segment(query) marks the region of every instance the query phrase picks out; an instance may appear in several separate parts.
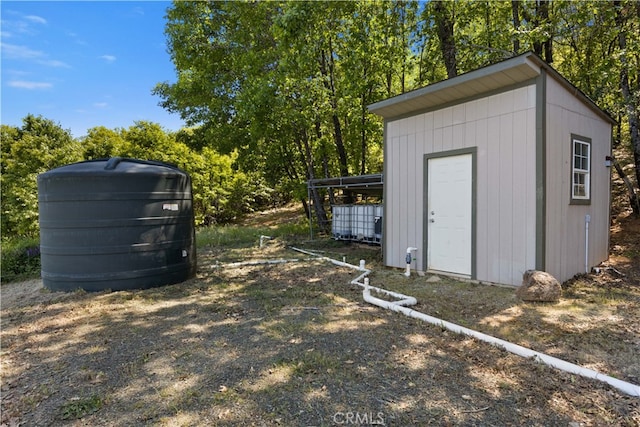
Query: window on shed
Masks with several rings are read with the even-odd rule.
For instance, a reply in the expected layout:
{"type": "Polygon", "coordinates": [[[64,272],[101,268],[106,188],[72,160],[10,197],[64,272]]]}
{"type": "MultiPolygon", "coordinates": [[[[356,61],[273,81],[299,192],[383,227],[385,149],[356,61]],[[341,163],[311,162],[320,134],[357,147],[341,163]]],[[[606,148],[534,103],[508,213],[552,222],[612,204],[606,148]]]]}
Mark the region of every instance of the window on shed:
{"type": "Polygon", "coordinates": [[[574,204],[586,204],[590,203],[590,176],[591,154],[591,142],[586,138],[582,138],[572,137],[572,159],[571,202],[574,204]]]}

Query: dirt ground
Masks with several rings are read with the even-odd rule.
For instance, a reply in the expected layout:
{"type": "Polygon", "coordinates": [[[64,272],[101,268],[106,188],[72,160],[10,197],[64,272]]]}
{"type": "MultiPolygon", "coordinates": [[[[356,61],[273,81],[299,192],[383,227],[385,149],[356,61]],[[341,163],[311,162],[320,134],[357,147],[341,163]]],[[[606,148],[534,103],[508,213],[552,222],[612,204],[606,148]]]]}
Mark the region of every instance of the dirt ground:
{"type": "MultiPolygon", "coordinates": [[[[3,426],[125,426],[274,425],[297,426],[349,425],[581,426],[640,425],[640,400],[600,382],[568,374],[475,340],[365,303],[360,288],[349,284],[357,273],[289,251],[282,242],[274,241],[265,248],[211,249],[200,250],[198,278],[180,284],[142,291],[53,293],[43,289],[39,280],[1,286],[1,402],[3,426]],[[279,264],[216,267],[216,263],[237,259],[298,259],[302,261],[279,264]]],[[[399,271],[381,268],[375,248],[331,245],[325,249],[328,256],[345,256],[350,263],[366,257],[375,271],[371,279],[418,297],[418,310],[534,348],[639,385],[640,379],[640,220],[618,214],[612,228],[612,256],[603,274],[580,277],[566,285],[560,304],[525,304],[514,299],[512,289],[438,280],[415,275],[406,280],[399,271]]]]}

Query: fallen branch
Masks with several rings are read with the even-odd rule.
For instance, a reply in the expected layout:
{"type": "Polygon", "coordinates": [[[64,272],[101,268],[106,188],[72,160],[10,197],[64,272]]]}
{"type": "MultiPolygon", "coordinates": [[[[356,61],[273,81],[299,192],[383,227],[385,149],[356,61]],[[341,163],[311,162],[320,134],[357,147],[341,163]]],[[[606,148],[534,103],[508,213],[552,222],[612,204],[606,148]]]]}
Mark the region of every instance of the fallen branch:
{"type": "Polygon", "coordinates": [[[485,411],[489,409],[491,407],[489,406],[486,407],[472,410],[465,410],[459,411],[462,413],[475,413],[485,411]]]}

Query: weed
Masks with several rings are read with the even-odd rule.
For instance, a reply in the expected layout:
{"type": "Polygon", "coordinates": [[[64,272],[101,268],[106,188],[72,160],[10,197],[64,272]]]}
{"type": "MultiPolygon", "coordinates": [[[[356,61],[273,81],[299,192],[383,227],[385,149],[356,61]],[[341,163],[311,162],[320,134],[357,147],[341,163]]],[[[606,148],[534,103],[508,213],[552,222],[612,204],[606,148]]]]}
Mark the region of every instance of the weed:
{"type": "Polygon", "coordinates": [[[306,329],[306,325],[302,323],[296,322],[277,320],[278,321],[265,322],[263,327],[265,332],[271,337],[277,339],[286,339],[295,335],[305,333],[306,329]]]}
{"type": "Polygon", "coordinates": [[[335,358],[318,351],[309,350],[297,364],[295,368],[294,373],[298,375],[311,374],[316,374],[336,370],[340,365],[339,361],[335,358]]]}
{"type": "Polygon", "coordinates": [[[211,247],[239,248],[250,246],[254,247],[258,245],[261,235],[267,235],[276,238],[282,238],[286,239],[307,237],[308,229],[308,225],[303,221],[294,221],[281,224],[273,228],[265,227],[249,227],[237,225],[229,225],[208,227],[198,230],[196,241],[198,248],[211,247]]]}
{"type": "Polygon", "coordinates": [[[69,402],[64,404],[60,409],[62,419],[66,420],[83,418],[85,416],[97,412],[103,405],[103,401],[101,397],[96,395],[85,398],[74,398],[69,402]]]}
{"type": "Polygon", "coordinates": [[[224,226],[219,226],[204,228],[198,231],[196,242],[199,248],[206,247],[242,247],[249,245],[255,245],[259,240],[260,235],[265,234],[269,234],[270,230],[261,228],[252,228],[233,225],[228,225],[224,226]]]}
{"type": "Polygon", "coordinates": [[[37,407],[40,402],[49,397],[52,393],[49,387],[45,384],[41,384],[35,389],[33,393],[23,396],[22,401],[24,404],[33,409],[33,408],[37,407]]]}
{"type": "Polygon", "coordinates": [[[243,400],[242,396],[234,389],[228,387],[224,385],[221,385],[216,393],[212,395],[212,402],[216,404],[227,404],[239,402],[243,400]]]}
{"type": "Polygon", "coordinates": [[[498,381],[497,386],[499,390],[506,391],[512,389],[512,385],[510,383],[503,381],[498,381]]]}

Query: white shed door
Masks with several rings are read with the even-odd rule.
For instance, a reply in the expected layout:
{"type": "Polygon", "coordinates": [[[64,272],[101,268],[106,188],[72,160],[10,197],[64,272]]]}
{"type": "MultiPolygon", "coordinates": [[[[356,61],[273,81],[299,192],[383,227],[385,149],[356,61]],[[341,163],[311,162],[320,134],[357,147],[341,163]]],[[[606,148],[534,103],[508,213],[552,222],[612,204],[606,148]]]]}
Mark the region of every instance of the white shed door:
{"type": "Polygon", "coordinates": [[[428,269],[464,275],[471,275],[472,217],[472,154],[465,154],[446,157],[428,159],[427,230],[428,247],[427,252],[427,265],[428,269]]]}

